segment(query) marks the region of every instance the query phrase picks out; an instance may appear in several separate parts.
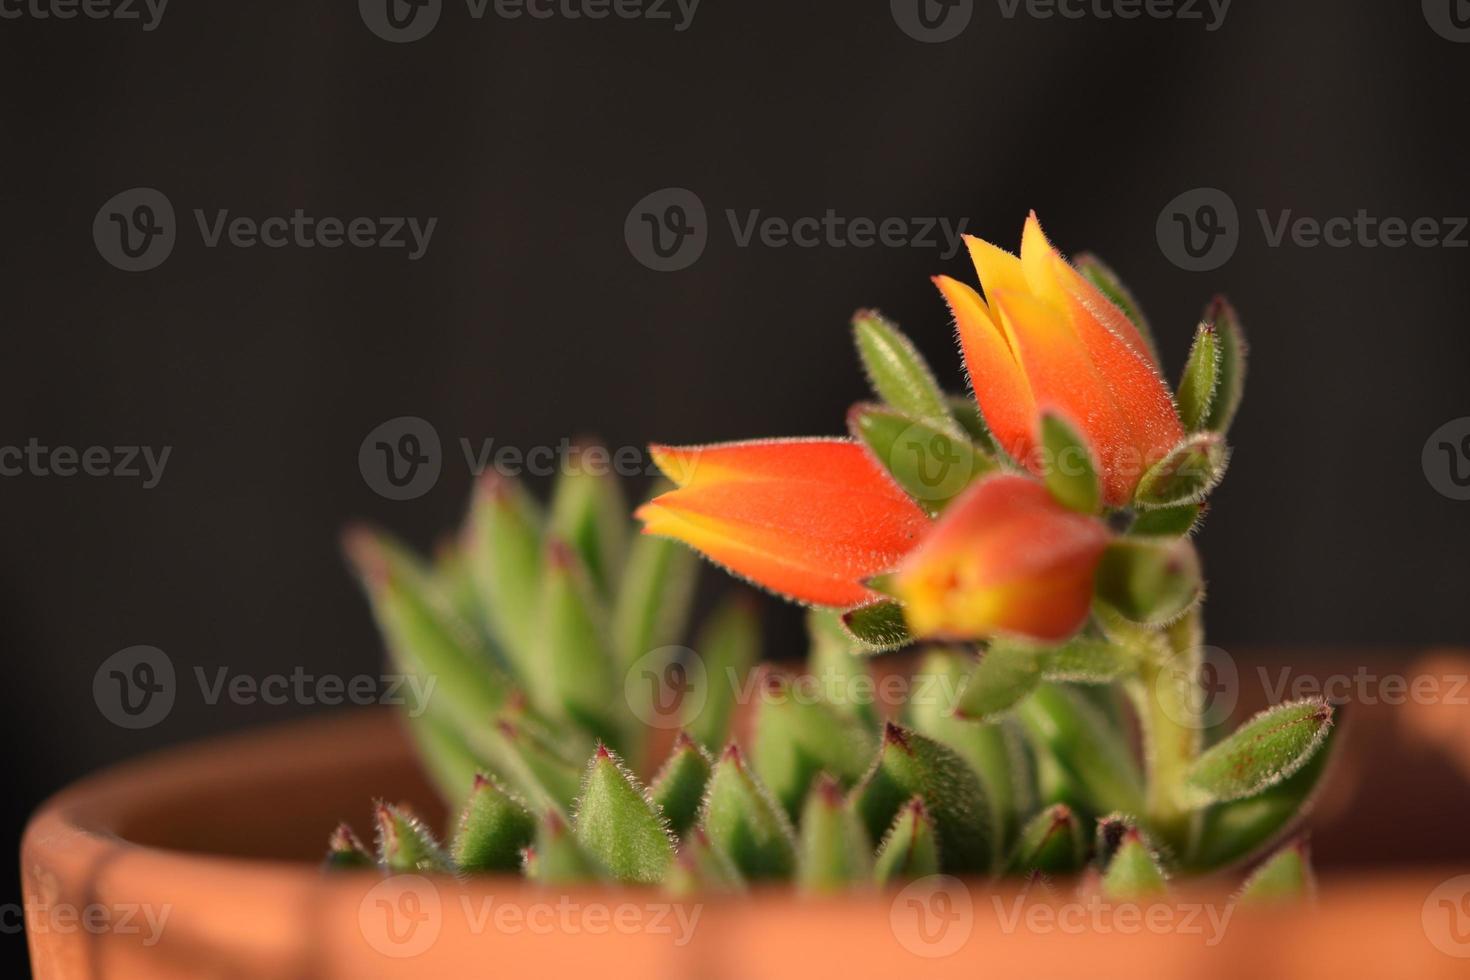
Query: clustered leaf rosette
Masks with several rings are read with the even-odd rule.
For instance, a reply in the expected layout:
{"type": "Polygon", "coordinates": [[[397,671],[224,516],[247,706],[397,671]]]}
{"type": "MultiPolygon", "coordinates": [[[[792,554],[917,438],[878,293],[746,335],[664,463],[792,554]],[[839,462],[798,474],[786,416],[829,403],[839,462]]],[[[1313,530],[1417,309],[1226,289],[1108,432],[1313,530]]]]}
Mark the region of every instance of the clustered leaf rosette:
{"type": "MultiPolygon", "coordinates": [[[[1334,708],[1316,699],[1273,706],[1228,735],[1201,696],[1201,567],[1190,536],[1228,459],[1223,438],[1240,402],[1246,349],[1233,310],[1220,299],[1211,304],[1174,392],[1164,383],[1149,329],[1131,296],[1103,264],[1087,256],[1069,265],[1029,218],[1018,257],[969,238],[983,293],[945,276],[935,280],[954,317],[975,398],[945,394],[912,343],[876,312],[858,313],[853,336],[878,400],[852,407],[847,438],[777,439],[651,451],[671,485],[635,511],[646,534],[632,535],[616,481],[581,468],[563,473],[545,510],[512,480],[492,472],[481,481],[462,533],[428,564],[382,534],[358,529],[346,541],[397,670],[416,677],[425,702],[406,706],[407,724],[445,799],[461,805],[446,845],[404,805],[377,803],[373,852],[345,824],[331,838],[328,865],[386,871],[519,872],[547,885],[590,880],[655,884],[674,892],[733,890],[770,878],[821,891],[897,883],[931,874],[1072,876],[1114,898],[1158,895],[1171,877],[1220,869],[1262,855],[1292,833],[1321,782],[1334,737],[1334,708]],[[803,670],[761,665],[758,625],[747,602],[722,603],[681,653],[698,551],[755,584],[809,605],[810,654],[803,670]],[[880,704],[871,655],[913,643],[923,641],[901,696],[880,704]],[[651,752],[650,725],[679,727],[667,751],[651,752]],[[657,680],[673,677],[683,700],[666,706],[657,680]]],[[[1309,894],[1312,879],[1301,839],[1270,853],[1240,894],[1251,901],[1309,894]]]]}

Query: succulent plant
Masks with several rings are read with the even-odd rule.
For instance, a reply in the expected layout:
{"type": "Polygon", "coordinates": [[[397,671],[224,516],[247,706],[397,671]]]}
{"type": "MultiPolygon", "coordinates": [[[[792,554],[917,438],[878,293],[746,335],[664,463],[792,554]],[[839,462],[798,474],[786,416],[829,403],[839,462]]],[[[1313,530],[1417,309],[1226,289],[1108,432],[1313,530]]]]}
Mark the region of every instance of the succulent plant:
{"type": "MultiPolygon", "coordinates": [[[[1294,829],[1322,780],[1334,737],[1334,707],[1319,699],[1275,705],[1228,733],[1203,709],[1202,567],[1191,537],[1229,458],[1224,438],[1241,400],[1247,348],[1234,310],[1221,299],[1210,304],[1177,387],[1165,386],[1147,323],[1112,271],[1090,256],[1069,265],[1044,238],[1033,214],[1018,257],[968,239],[986,296],[946,276],[935,280],[955,317],[975,400],[945,393],[911,341],[874,311],[856,314],[853,338],[878,400],[852,408],[849,439],[784,439],[687,448],[653,447],[653,458],[674,485],[637,509],[646,534],[631,534],[616,481],[584,471],[563,474],[545,511],[513,480],[492,472],[480,482],[462,534],[428,564],[383,535],[358,529],[346,541],[397,669],[437,681],[406,716],[426,766],[460,815],[446,846],[403,806],[377,804],[377,852],[370,854],[344,824],[331,838],[329,866],[464,873],[518,871],[547,884],[591,879],[661,885],[673,891],[734,890],[770,878],[818,891],[893,883],[933,874],[1047,876],[1094,872],[1105,896],[1150,897],[1175,877],[1211,872],[1263,856],[1294,829]],[[746,602],[725,602],[700,627],[691,652],[680,648],[697,568],[687,545],[756,584],[811,606],[805,669],[762,666],[754,613],[746,602]],[[918,644],[904,669],[875,673],[875,654],[918,644]],[[661,758],[652,757],[653,734],[680,726],[661,758]]],[[[1267,901],[1309,893],[1312,873],[1299,839],[1269,855],[1243,887],[1241,899],[1267,901]]]]}

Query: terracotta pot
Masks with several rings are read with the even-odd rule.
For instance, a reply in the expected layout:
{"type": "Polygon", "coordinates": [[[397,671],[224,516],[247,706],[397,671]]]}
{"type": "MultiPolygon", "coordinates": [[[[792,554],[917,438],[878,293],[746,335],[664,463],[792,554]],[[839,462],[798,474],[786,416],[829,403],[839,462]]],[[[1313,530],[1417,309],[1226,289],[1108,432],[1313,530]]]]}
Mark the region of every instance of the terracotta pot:
{"type": "MultiPolygon", "coordinates": [[[[599,889],[548,892],[514,879],[391,878],[362,873],[325,876],[316,868],[326,834],[341,816],[362,814],[373,796],[410,800],[428,816],[442,817],[391,712],[351,713],[215,740],[141,759],[86,779],[49,801],[34,817],[23,840],[22,865],[30,950],[38,978],[102,977],[199,977],[342,978],[431,976],[754,977],[788,976],[1123,977],[1465,977],[1470,973],[1470,861],[1465,860],[1466,771],[1470,771],[1470,710],[1365,708],[1354,717],[1333,794],[1319,813],[1316,852],[1325,869],[1317,908],[1256,912],[1230,908],[1229,882],[1207,883],[1154,907],[1115,906],[944,879],[905,891],[816,900],[777,890],[670,906],[651,891],[599,889]],[[1385,855],[1438,857],[1422,867],[1384,865],[1385,855]],[[1400,798],[1414,801],[1406,812],[1385,805],[1400,798]]],[[[1470,663],[1452,656],[1429,666],[1464,675],[1470,663]]]]}

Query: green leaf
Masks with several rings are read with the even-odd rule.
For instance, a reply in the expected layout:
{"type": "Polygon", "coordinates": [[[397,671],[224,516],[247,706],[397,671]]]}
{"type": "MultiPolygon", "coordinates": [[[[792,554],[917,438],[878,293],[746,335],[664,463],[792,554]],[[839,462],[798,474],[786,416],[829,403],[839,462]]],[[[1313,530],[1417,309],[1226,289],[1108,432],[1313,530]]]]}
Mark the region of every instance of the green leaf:
{"type": "Polygon", "coordinates": [[[600,596],[611,596],[615,575],[622,569],[629,533],[628,508],[616,478],[608,466],[595,464],[594,454],[608,455],[604,447],[588,444],[576,446],[557,481],[553,494],[548,529],[550,534],[568,543],[578,554],[600,596]]]}
{"type": "Polygon", "coordinates": [[[1132,536],[1178,537],[1189,533],[1196,525],[1205,510],[1204,504],[1192,503],[1151,510],[1141,511],[1136,516],[1128,532],[1132,536]]]}
{"type": "Polygon", "coordinates": [[[793,820],[798,818],[812,780],[824,769],[848,787],[862,778],[877,746],[876,732],[859,719],[845,715],[831,705],[795,688],[789,681],[773,673],[765,673],[756,686],[759,692],[751,756],[755,771],[793,820]]]}
{"type": "Polygon", "coordinates": [[[1204,320],[1215,327],[1220,349],[1220,378],[1217,393],[1212,402],[1204,427],[1222,435],[1227,432],[1238,410],[1243,395],[1247,357],[1247,344],[1235,310],[1223,297],[1217,297],[1206,311],[1204,320]]]}
{"type": "Polygon", "coordinates": [[[538,820],[535,843],[525,851],[523,870],[528,879],[543,884],[581,884],[601,880],[607,877],[606,871],[581,846],[561,815],[555,811],[548,811],[538,820]]]}
{"type": "Polygon", "coordinates": [[[1217,432],[1207,431],[1189,435],[1144,474],[1135,491],[1134,503],[1141,508],[1173,507],[1202,500],[1222,479],[1228,464],[1229,455],[1222,436],[1217,432]]]}
{"type": "Polygon", "coordinates": [[[1033,690],[1042,679],[1042,656],[1036,647],[998,640],[991,643],[960,692],[956,713],[963,718],[972,720],[993,719],[1011,710],[1033,690]]]}
{"type": "Polygon", "coordinates": [[[536,503],[518,482],[489,470],[477,484],[467,524],[465,554],[468,569],[478,591],[488,630],[496,640],[523,685],[536,668],[539,597],[543,535],[543,517],[536,503]]]}
{"type": "Polygon", "coordinates": [[[854,639],[842,626],[839,613],[829,609],[815,608],[808,611],[806,622],[809,641],[808,670],[824,700],[843,715],[856,719],[876,731],[881,723],[872,693],[876,689],[869,658],[854,639]]]}
{"type": "Polygon", "coordinates": [[[1075,257],[1074,264],[1080,274],[1095,286],[1132,321],[1148,348],[1143,353],[1151,358],[1156,366],[1160,363],[1151,327],[1134,297],[1113,271],[1097,257],[1089,253],[1084,253],[1075,257]]]}
{"type": "Polygon", "coordinates": [[[666,818],[673,833],[682,838],[695,822],[713,766],[713,761],[701,746],[686,733],[681,730],[676,736],[669,756],[653,780],[651,796],[666,818]]]}
{"type": "Polygon", "coordinates": [[[840,890],[872,878],[872,845],[855,815],[845,804],[841,784],[824,772],[814,782],[803,807],[800,831],[797,882],[806,891],[829,891],[840,890]]]}
{"type": "Polygon", "coordinates": [[[461,813],[451,852],[455,863],[460,870],[468,872],[513,871],[520,867],[522,850],[530,845],[535,835],[535,820],[531,812],[493,779],[477,774],[468,800],[461,813]]]}
{"type": "Polygon", "coordinates": [[[1096,573],[1096,596],[1126,619],[1136,623],[1163,625],[1175,619],[1198,601],[1203,585],[1197,553],[1188,539],[1167,539],[1122,537],[1114,540],[1105,551],[1096,573]]]}
{"type": "Polygon", "coordinates": [[[1265,906],[1300,903],[1311,899],[1315,893],[1315,881],[1305,840],[1297,840],[1277,851],[1252,873],[1237,896],[1237,903],[1248,906],[1265,906]]]}
{"type": "Polygon", "coordinates": [[[1294,774],[1254,796],[1212,806],[1206,810],[1197,845],[1188,857],[1188,866],[1194,870],[1207,870],[1223,867],[1249,856],[1282,835],[1306,813],[1332,759],[1341,729],[1341,709],[1337,709],[1338,716],[1321,748],[1294,774]]]}
{"type": "Polygon", "coordinates": [[[660,810],[647,796],[635,777],[609,749],[600,745],[588,766],[575,812],[574,831],[578,844],[618,881],[650,884],[661,881],[674,857],[674,843],[660,810]]]}
{"type": "Polygon", "coordinates": [[[994,459],[1002,458],[1004,454],[998,445],[986,422],[975,398],[967,395],[948,397],[947,402],[952,416],[963,431],[982,452],[994,459]]]}
{"type": "Polygon", "coordinates": [[[704,668],[705,698],[687,695],[680,714],[683,727],[706,749],[716,752],[728,740],[738,693],[748,673],[760,656],[760,624],[754,608],[747,595],[742,593],[727,598],[703,623],[695,641],[695,649],[704,668]]]}
{"type": "Polygon", "coordinates": [[[595,736],[615,746],[623,746],[626,735],[618,708],[622,703],[622,686],[614,684],[613,653],[609,648],[606,613],[588,582],[576,553],[557,537],[550,537],[544,562],[541,601],[541,665],[537,683],[533,688],[533,700],[538,708],[553,718],[567,718],[595,736]],[[536,690],[543,692],[537,701],[536,690]]]}
{"type": "Polygon", "coordinates": [[[1101,487],[1095,463],[1087,443],[1068,421],[1052,412],[1043,412],[1041,419],[1041,438],[1046,464],[1044,476],[1045,483],[1053,498],[1067,508],[1086,514],[1096,514],[1101,506],[1101,487]]]}
{"type": "Polygon", "coordinates": [[[914,688],[906,706],[908,721],[918,732],[951,747],[970,765],[980,780],[990,807],[998,858],[1014,838],[1022,815],[1032,809],[1035,803],[1029,760],[1017,732],[1012,725],[966,720],[954,714],[959,694],[972,669],[970,658],[956,651],[939,649],[928,652],[913,678],[914,688]]]}
{"type": "Polygon", "coordinates": [[[1106,898],[1122,900],[1132,900],[1162,896],[1167,892],[1167,880],[1158,859],[1137,828],[1127,831],[1102,878],[1102,892],[1106,898]]]}
{"type": "Polygon", "coordinates": [[[441,712],[432,710],[423,712],[400,712],[416,753],[430,776],[441,798],[447,802],[456,803],[461,799],[465,787],[471,785],[476,776],[485,765],[485,761],[474,751],[448,718],[441,712]]]}
{"type": "Polygon", "coordinates": [[[1077,691],[1051,682],[1043,682],[1018,706],[1017,715],[1031,739],[1051,756],[1070,786],[1074,787],[1085,810],[1095,813],[1115,811],[1141,812],[1144,801],[1143,778],[1124,733],[1112,725],[1100,709],[1077,691]]]}
{"type": "Polygon", "coordinates": [[[909,339],[895,326],[875,311],[863,310],[855,314],[852,322],[856,347],[872,387],[879,397],[888,404],[913,417],[942,423],[949,420],[946,400],[927,364],[909,339]]]}
{"type": "Polygon", "coordinates": [[[419,690],[432,690],[433,701],[427,705],[408,705],[410,711],[440,707],[460,724],[474,725],[501,707],[512,691],[509,679],[494,665],[494,659],[474,629],[458,617],[434,587],[426,569],[404,549],[386,536],[360,528],[347,533],[343,546],[361,580],[393,660],[402,672],[416,675],[425,682],[419,690]]]}
{"type": "Polygon", "coordinates": [[[378,856],[383,867],[392,873],[415,872],[429,872],[448,873],[454,870],[452,862],[423,822],[403,808],[379,801],[375,808],[378,856]]]}
{"type": "Polygon", "coordinates": [[[1106,684],[1129,676],[1137,667],[1138,658],[1134,652],[1120,645],[1101,638],[1079,635],[1058,646],[1043,648],[1040,652],[1043,677],[1048,680],[1091,685],[1106,684]]]}
{"type": "Polygon", "coordinates": [[[1250,797],[1289,777],[1303,766],[1320,747],[1332,725],[1333,708],[1322,699],[1307,699],[1266,709],[1247,721],[1231,735],[1202,753],[1189,768],[1186,779],[1189,786],[1203,802],[1222,802],[1250,797]]]}
{"type": "Polygon", "coordinates": [[[1086,858],[1086,845],[1080,820],[1067,805],[1058,803],[1050,806],[1035,816],[1022,830],[1008,869],[1014,874],[1027,874],[1035,872],[1046,874],[1069,874],[1080,870],[1086,858]]]}
{"type": "Polygon", "coordinates": [[[785,812],[747,765],[738,747],[732,742],[724,750],[713,771],[703,805],[699,824],[715,847],[722,850],[744,877],[751,880],[788,877],[796,870],[797,844],[794,831],[785,812]]]}
{"type": "Polygon", "coordinates": [[[508,713],[501,716],[490,731],[483,734],[477,733],[474,744],[480,749],[499,775],[538,810],[569,810],[580,790],[581,769],[565,757],[558,747],[532,726],[508,713]]]}
{"type": "Polygon", "coordinates": [[[842,616],[842,625],[867,653],[880,653],[896,650],[914,641],[908,630],[902,607],[898,602],[879,601],[846,611],[842,616]]]}
{"type": "Polygon", "coordinates": [[[612,629],[621,672],[626,673],[638,659],[655,649],[678,642],[686,625],[697,576],[698,557],[693,550],[671,539],[650,535],[638,535],[633,540],[619,580],[612,613],[612,629]]]}
{"type": "Polygon", "coordinates": [[[1177,401],[1181,420],[1187,432],[1195,432],[1205,427],[1211,407],[1218,393],[1223,367],[1223,357],[1217,332],[1212,324],[1203,323],[1199,327],[1177,391],[1177,401]]]}
{"type": "Polygon", "coordinates": [[[979,478],[998,469],[998,464],[949,424],[917,419],[883,406],[858,403],[848,413],[848,426],[853,437],[867,447],[876,460],[912,498],[932,516],[939,513],[979,478]]]}
{"type": "Polygon", "coordinates": [[[881,843],[874,863],[874,878],[880,884],[915,880],[939,873],[941,866],[937,831],[921,796],[914,796],[901,807],[891,827],[881,843]]]}
{"type": "Polygon", "coordinates": [[[329,870],[353,870],[373,868],[377,866],[375,859],[366,850],[349,825],[344,822],[338,825],[330,837],[328,853],[324,861],[324,869],[329,870]]]}
{"type": "Polygon", "coordinates": [[[979,873],[990,869],[995,851],[989,806],[978,776],[953,749],[918,733],[890,723],[885,727],[883,744],[871,770],[854,793],[853,803],[870,836],[875,839],[886,833],[900,809],[912,796],[921,796],[934,820],[946,873],[979,873]]]}
{"type": "Polygon", "coordinates": [[[675,895],[703,895],[713,893],[743,892],[746,886],[743,878],[725,853],[714,846],[702,828],[694,827],[682,842],[665,882],[666,890],[675,895]]]}

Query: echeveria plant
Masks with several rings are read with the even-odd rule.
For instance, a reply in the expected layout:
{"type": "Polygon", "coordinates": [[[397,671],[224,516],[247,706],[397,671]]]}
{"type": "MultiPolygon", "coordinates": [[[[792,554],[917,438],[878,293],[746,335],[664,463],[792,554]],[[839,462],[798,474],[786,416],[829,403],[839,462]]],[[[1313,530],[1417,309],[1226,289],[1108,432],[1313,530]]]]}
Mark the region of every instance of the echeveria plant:
{"type": "MultiPolygon", "coordinates": [[[[855,344],[879,400],[850,410],[848,438],[780,439],[651,451],[673,486],[638,509],[645,535],[630,535],[615,481],[584,471],[563,475],[546,514],[513,481],[493,473],[481,483],[462,536],[430,567],[375,533],[353,532],[348,545],[399,670],[435,678],[434,697],[407,712],[425,761],[450,801],[470,792],[447,848],[404,807],[378,804],[375,855],[344,826],[332,837],[330,864],[447,872],[518,871],[544,883],[591,879],[663,884],[674,890],[731,889],[771,877],[826,891],[947,873],[974,875],[1061,875],[1095,868],[1108,895],[1152,895],[1172,876],[1214,871],[1259,856],[1294,827],[1326,768],[1334,709],[1320,699],[1276,705],[1227,734],[1203,708],[1200,562],[1190,537],[1229,458],[1224,438],[1242,397],[1246,347],[1233,309],[1221,299],[1211,303],[1174,392],[1165,384],[1147,323],[1113,273],[1092,257],[1066,262],[1029,218],[1018,257],[967,238],[984,294],[945,276],[934,280],[952,310],[975,398],[945,394],[913,345],[876,312],[855,316],[855,344]],[[679,647],[696,568],[682,542],[757,585],[809,605],[810,654],[805,671],[761,667],[753,613],[738,601],[716,609],[687,651],[679,647]],[[877,704],[871,656],[918,643],[898,704],[877,704]],[[648,765],[650,735],[670,716],[682,727],[657,766],[648,765]],[[658,678],[681,677],[684,702],[663,711],[658,678]]],[[[1246,888],[1254,898],[1301,894],[1311,881],[1300,839],[1265,860],[1246,888]]]]}

